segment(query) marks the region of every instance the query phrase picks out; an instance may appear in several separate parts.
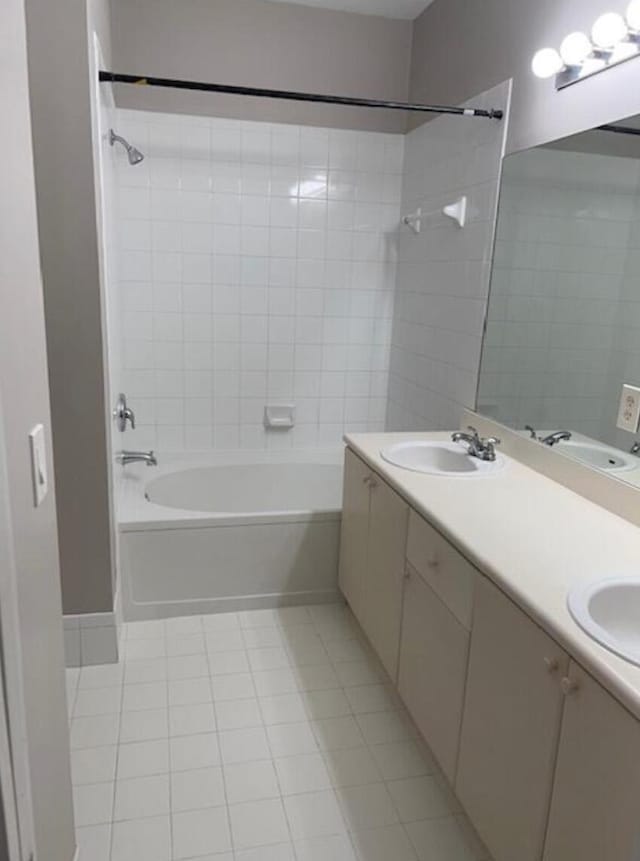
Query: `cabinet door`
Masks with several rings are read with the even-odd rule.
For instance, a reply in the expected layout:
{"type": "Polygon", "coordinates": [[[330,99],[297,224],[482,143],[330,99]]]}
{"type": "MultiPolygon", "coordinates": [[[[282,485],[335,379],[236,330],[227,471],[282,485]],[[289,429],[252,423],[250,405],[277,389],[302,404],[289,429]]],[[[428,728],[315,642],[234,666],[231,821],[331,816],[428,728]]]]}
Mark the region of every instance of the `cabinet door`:
{"type": "Polygon", "coordinates": [[[578,666],[572,663],[567,684],[567,690],[544,861],[637,861],[640,857],[640,723],[609,695],[606,691],[578,666]]]}
{"type": "Polygon", "coordinates": [[[408,516],[409,508],[402,498],[374,473],[369,485],[371,494],[369,527],[368,554],[361,623],[371,643],[392,679],[396,680],[400,633],[408,516]]]}
{"type": "Polygon", "coordinates": [[[450,782],[454,781],[458,749],[467,667],[469,644],[469,634],[417,572],[409,571],[406,579],[399,665],[399,693],[450,782]]]}
{"type": "Polygon", "coordinates": [[[369,528],[370,482],[372,471],[348,448],[345,454],[345,461],[339,571],[339,582],[340,588],[356,617],[362,622],[362,600],[367,561],[367,552],[369,528]]]}
{"type": "Polygon", "coordinates": [[[563,697],[559,681],[568,668],[568,657],[548,636],[485,578],[479,578],[477,583],[466,694],[456,784],[456,791],[471,820],[496,861],[541,861],[560,726],[563,697]]]}

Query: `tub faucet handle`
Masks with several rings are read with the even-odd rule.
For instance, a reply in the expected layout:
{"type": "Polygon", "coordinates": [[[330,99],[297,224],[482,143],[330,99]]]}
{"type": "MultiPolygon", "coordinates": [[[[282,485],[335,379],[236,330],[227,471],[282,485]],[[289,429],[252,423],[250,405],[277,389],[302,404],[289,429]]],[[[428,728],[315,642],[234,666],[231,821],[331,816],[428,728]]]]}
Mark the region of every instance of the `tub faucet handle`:
{"type": "Polygon", "coordinates": [[[113,415],[116,420],[117,427],[120,432],[124,432],[126,429],[126,424],[129,420],[132,429],[135,429],[135,414],[133,410],[128,407],[125,393],[119,393],[113,415]]]}

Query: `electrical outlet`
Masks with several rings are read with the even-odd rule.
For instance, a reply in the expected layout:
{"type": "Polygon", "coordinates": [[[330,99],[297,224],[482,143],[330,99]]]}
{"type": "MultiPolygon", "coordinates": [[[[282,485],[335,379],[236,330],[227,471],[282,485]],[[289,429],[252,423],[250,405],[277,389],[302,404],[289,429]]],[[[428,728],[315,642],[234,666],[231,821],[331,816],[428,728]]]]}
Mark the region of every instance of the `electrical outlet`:
{"type": "Polygon", "coordinates": [[[618,428],[632,433],[636,433],[640,422],[640,388],[626,384],[623,386],[618,415],[617,424],[618,428]]]}

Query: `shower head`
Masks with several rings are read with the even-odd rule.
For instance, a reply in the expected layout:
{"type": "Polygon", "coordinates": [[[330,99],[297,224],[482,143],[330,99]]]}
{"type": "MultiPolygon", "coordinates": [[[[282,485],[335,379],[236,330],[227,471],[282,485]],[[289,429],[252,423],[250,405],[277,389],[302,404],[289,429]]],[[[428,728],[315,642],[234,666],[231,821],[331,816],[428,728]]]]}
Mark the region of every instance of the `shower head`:
{"type": "Polygon", "coordinates": [[[111,128],[109,131],[109,142],[112,147],[117,142],[121,143],[126,150],[129,163],[133,166],[138,164],[143,161],[144,155],[136,148],[130,144],[122,137],[118,135],[111,128]]]}

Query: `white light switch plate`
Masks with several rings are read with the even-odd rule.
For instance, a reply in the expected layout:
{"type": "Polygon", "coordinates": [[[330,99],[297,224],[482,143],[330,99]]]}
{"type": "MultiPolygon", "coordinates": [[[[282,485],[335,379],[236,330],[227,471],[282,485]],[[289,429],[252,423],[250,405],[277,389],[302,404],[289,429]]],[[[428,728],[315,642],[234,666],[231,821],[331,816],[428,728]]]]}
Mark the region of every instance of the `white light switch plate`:
{"type": "Polygon", "coordinates": [[[626,384],[623,386],[617,422],[617,428],[636,434],[640,421],[640,388],[626,384]]]}
{"type": "Polygon", "coordinates": [[[34,497],[34,505],[37,507],[43,502],[48,490],[48,484],[46,454],[44,428],[42,424],[38,424],[33,428],[29,434],[29,438],[32,468],[32,477],[34,497]]]}

